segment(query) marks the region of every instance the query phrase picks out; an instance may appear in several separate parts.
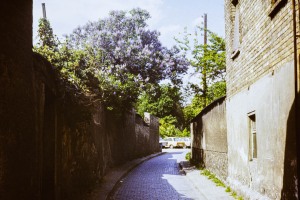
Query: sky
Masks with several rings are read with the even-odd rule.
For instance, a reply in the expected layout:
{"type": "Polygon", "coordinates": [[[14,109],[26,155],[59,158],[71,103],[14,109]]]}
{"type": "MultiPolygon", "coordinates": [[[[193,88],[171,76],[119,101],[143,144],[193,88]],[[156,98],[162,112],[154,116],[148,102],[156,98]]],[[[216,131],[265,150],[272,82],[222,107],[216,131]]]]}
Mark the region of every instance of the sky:
{"type": "MultiPolygon", "coordinates": [[[[107,17],[109,12],[113,10],[124,10],[128,11],[138,7],[147,10],[150,14],[152,18],[148,21],[149,29],[152,30],[157,30],[161,33],[160,40],[164,46],[171,47],[176,44],[176,42],[173,37],[180,38],[179,33],[183,33],[185,26],[189,33],[194,33],[195,27],[199,25],[203,27],[203,16],[206,12],[208,21],[208,29],[223,37],[225,36],[224,5],[224,0],[33,0],[33,44],[37,42],[36,34],[37,35],[38,20],[43,16],[42,11],[42,3],[46,4],[47,19],[49,20],[55,34],[60,38],[67,34],[71,34],[76,27],[84,25],[89,21],[97,21],[98,19],[107,17]]],[[[188,74],[184,76],[183,81],[185,86],[188,82],[199,83],[199,75],[195,75],[191,76],[191,74],[195,74],[193,68],[190,67],[188,74]]],[[[203,42],[203,36],[199,36],[199,40],[203,42]]]]}
{"type": "Polygon", "coordinates": [[[164,46],[170,47],[176,44],[173,36],[180,37],[178,34],[183,32],[186,26],[189,32],[194,32],[195,26],[200,25],[203,20],[202,15],[207,12],[208,24],[208,29],[224,37],[224,0],[33,0],[33,37],[34,43],[37,42],[36,36],[38,23],[38,19],[42,17],[42,3],[46,3],[46,8],[47,18],[50,22],[54,32],[60,38],[66,34],[70,34],[77,26],[86,24],[89,21],[96,21],[100,18],[105,18],[111,10],[130,10],[137,7],[148,10],[152,18],[148,21],[149,29],[158,30],[161,34],[160,39],[164,46]]]}

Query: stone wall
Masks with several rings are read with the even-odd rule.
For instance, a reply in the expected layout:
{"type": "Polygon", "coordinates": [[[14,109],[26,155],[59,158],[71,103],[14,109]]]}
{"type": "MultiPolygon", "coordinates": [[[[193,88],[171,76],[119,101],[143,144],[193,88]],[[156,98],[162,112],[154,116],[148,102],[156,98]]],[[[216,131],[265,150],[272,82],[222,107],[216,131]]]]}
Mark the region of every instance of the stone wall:
{"type": "Polygon", "coordinates": [[[159,119],[154,116],[149,115],[149,113],[145,113],[145,122],[140,115],[136,115],[136,124],[135,128],[136,138],[135,152],[136,156],[143,156],[148,155],[152,153],[160,151],[159,144],[157,141],[159,141],[159,125],[158,120],[159,119]]]}
{"type": "Polygon", "coordinates": [[[296,199],[298,179],[296,171],[296,150],[295,115],[295,87],[293,21],[292,1],[286,0],[271,1],[251,0],[239,1],[225,0],[225,6],[227,55],[226,59],[227,73],[227,127],[228,149],[228,181],[233,188],[247,198],[260,199],[264,198],[279,199],[296,199]],[[238,23],[239,45],[237,49],[239,53],[234,58],[234,30],[238,23]],[[255,146],[256,156],[253,157],[254,147],[253,149],[252,117],[255,116],[255,146]],[[235,20],[237,11],[239,11],[239,20],[235,20]]]}
{"type": "Polygon", "coordinates": [[[226,110],[225,97],[222,97],[209,105],[200,112],[192,121],[192,157],[193,161],[200,164],[201,166],[206,168],[218,176],[221,180],[226,180],[227,176],[227,143],[226,110]]]}
{"type": "Polygon", "coordinates": [[[73,91],[77,89],[59,80],[59,76],[50,64],[40,55],[32,53],[32,1],[3,0],[0,7],[0,86],[0,199],[49,200],[58,199],[82,199],[82,195],[99,182],[109,168],[118,165],[142,155],[136,150],[141,146],[148,146],[143,155],[158,151],[158,124],[154,117],[150,117],[150,122],[146,127],[141,126],[141,131],[136,134],[136,114],[132,111],[117,117],[97,103],[91,103],[88,98],[74,97],[73,91]],[[142,135],[148,138],[136,145],[137,140],[142,135]]]}
{"type": "Polygon", "coordinates": [[[148,155],[159,151],[158,144],[158,119],[148,114],[145,115],[147,123],[132,110],[121,115],[106,110],[98,103],[91,103],[91,100],[84,96],[74,97],[72,89],[72,85],[66,85],[59,80],[59,75],[52,67],[42,56],[35,54],[34,57],[36,98],[38,110],[39,127],[37,144],[39,148],[39,154],[38,158],[40,187],[39,192],[39,198],[44,199],[82,199],[84,194],[99,182],[109,168],[119,165],[135,158],[148,155]]]}
{"type": "MultiPolygon", "coordinates": [[[[42,155],[40,160],[42,171],[41,177],[43,180],[46,176],[47,181],[42,183],[41,195],[42,199],[54,199],[52,195],[56,194],[56,199],[82,199],[82,194],[84,194],[95,185],[101,181],[101,179],[109,168],[125,163],[126,161],[160,151],[159,146],[158,119],[148,114],[146,119],[147,123],[140,117],[133,110],[122,115],[106,110],[99,104],[93,104],[87,107],[86,103],[90,104],[89,100],[83,103],[73,98],[71,93],[67,91],[61,92],[56,89],[54,80],[49,77],[35,84],[41,88],[37,95],[38,101],[42,103],[41,112],[44,117],[43,129],[41,133],[40,139],[42,155]],[[48,189],[43,190],[44,186],[48,189]]],[[[50,63],[39,55],[35,55],[36,69],[49,69],[36,75],[39,77],[43,74],[49,75],[52,72],[50,63]]]]}

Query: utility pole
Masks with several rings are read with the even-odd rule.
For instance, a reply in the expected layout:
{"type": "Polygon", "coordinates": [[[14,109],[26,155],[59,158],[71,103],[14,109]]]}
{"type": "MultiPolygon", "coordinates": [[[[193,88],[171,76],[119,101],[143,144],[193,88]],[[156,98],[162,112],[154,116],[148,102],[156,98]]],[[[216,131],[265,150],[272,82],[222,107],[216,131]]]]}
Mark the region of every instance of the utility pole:
{"type": "Polygon", "coordinates": [[[42,3],[43,17],[43,19],[46,19],[46,8],[45,3],[42,3]]]}
{"type": "Polygon", "coordinates": [[[207,15],[205,12],[204,17],[204,45],[208,44],[207,43],[207,15]]]}
{"type": "MultiPolygon", "coordinates": [[[[202,74],[202,82],[203,86],[202,84],[203,90],[203,102],[205,108],[207,105],[207,93],[208,89],[207,80],[207,65],[205,62],[203,67],[202,74]]],[[[204,54],[206,53],[207,37],[207,15],[205,12],[204,17],[204,54]]]]}

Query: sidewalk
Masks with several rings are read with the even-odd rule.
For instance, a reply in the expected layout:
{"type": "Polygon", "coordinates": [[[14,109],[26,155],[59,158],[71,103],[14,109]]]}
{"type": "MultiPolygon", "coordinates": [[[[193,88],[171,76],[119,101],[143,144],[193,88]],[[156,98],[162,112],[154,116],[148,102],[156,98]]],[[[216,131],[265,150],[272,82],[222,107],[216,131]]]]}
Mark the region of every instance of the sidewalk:
{"type": "Polygon", "coordinates": [[[187,177],[198,191],[208,200],[214,200],[218,199],[227,200],[234,200],[234,199],[229,193],[225,192],[225,188],[216,186],[216,184],[203,175],[201,175],[200,170],[196,169],[195,166],[191,166],[189,162],[187,161],[181,161],[179,164],[181,169],[183,170],[187,177]]]}
{"type": "Polygon", "coordinates": [[[100,184],[89,194],[87,196],[84,200],[106,200],[109,195],[120,180],[124,177],[133,169],[140,164],[154,157],[155,157],[165,153],[161,152],[153,154],[152,154],[148,156],[136,159],[128,162],[118,167],[114,168],[111,169],[103,178],[100,184]]]}

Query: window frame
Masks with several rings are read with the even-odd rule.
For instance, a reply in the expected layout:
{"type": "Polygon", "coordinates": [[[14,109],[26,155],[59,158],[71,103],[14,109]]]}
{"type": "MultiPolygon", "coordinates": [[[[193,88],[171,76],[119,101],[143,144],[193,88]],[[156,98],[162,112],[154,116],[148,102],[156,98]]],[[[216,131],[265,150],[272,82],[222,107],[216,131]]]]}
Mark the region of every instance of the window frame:
{"type": "Polygon", "coordinates": [[[268,12],[268,16],[272,18],[271,19],[275,17],[278,12],[287,4],[288,0],[271,0],[270,4],[271,4],[270,8],[268,12]]]}
{"type": "Polygon", "coordinates": [[[236,7],[235,8],[234,15],[233,32],[233,36],[232,45],[231,45],[233,50],[231,54],[231,59],[233,60],[238,56],[240,52],[239,47],[240,49],[240,36],[241,38],[240,31],[240,13],[238,9],[237,9],[239,1],[237,0],[231,0],[232,6],[236,7]]]}
{"type": "Polygon", "coordinates": [[[249,137],[249,160],[252,161],[256,160],[258,157],[258,153],[257,136],[257,132],[256,119],[256,115],[255,111],[251,111],[253,112],[248,113],[248,117],[249,137]]]}

